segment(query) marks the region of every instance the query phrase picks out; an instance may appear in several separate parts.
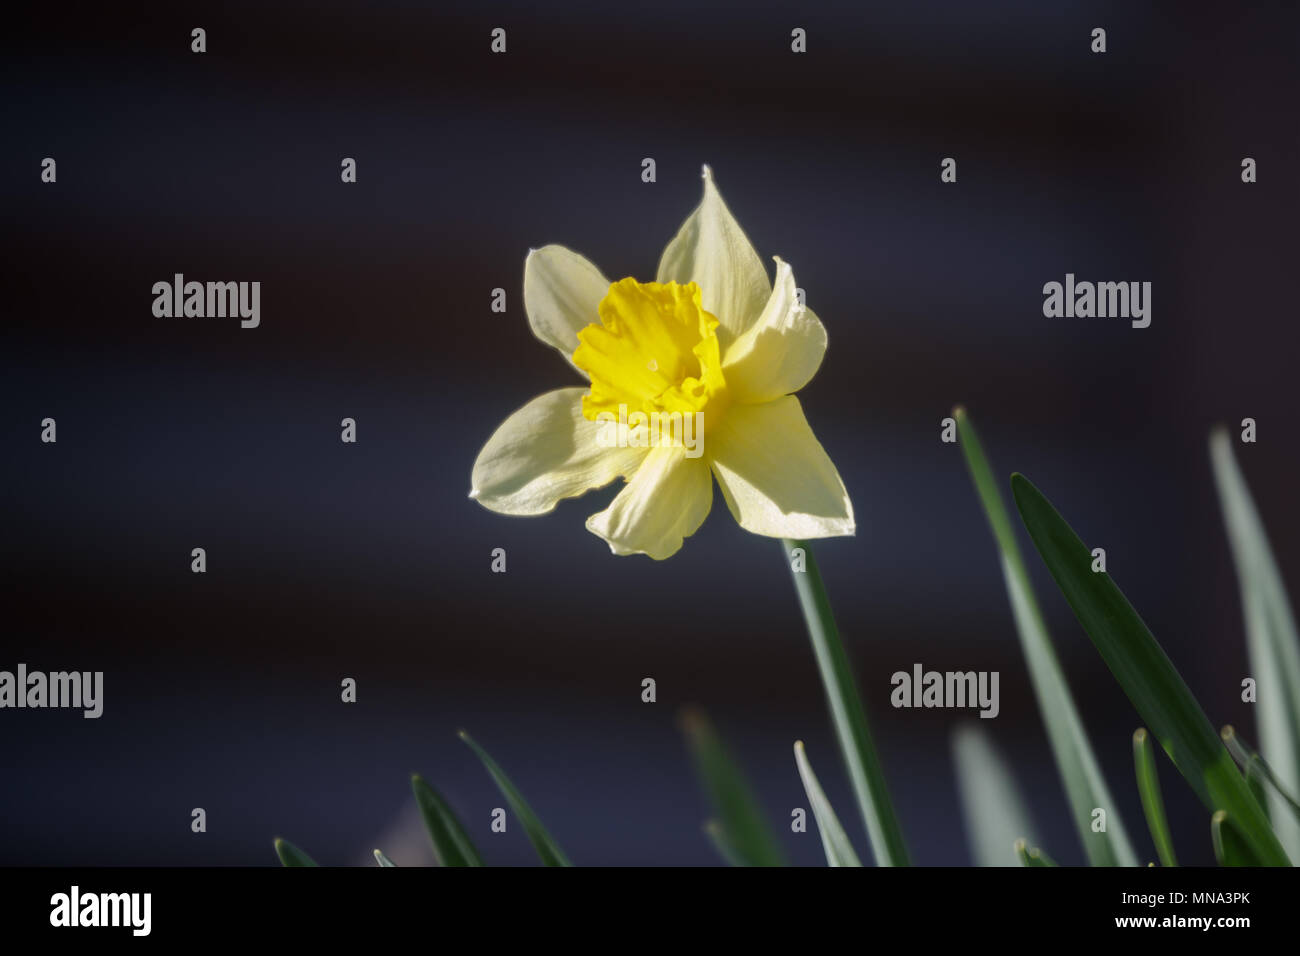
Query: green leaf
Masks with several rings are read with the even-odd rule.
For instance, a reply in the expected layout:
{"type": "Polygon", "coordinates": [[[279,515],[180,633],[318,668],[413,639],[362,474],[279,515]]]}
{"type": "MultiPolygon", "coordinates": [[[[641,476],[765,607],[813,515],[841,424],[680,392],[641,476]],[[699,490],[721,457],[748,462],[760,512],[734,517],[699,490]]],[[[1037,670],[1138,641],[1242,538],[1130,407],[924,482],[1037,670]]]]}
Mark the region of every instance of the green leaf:
{"type": "Polygon", "coordinates": [[[840,749],[877,864],[883,866],[908,866],[907,849],[869,729],[864,708],[848,658],[840,637],[824,584],[810,546],[804,541],[782,540],[786,561],[791,567],[793,581],[809,633],[840,749]],[[803,553],[804,571],[796,570],[791,556],[797,548],[803,553]]]}
{"type": "Polygon", "coordinates": [[[1145,728],[1140,728],[1133,734],[1133,749],[1138,789],[1147,823],[1161,863],[1168,868],[1178,866],[1173,847],[1171,834],[1166,817],[1150,736],[1145,728]]]}
{"type": "Polygon", "coordinates": [[[797,768],[817,823],[828,865],[832,867],[862,867],[861,863],[839,820],[818,781],[806,756],[803,741],[795,741],[794,748],[797,768]]]}
{"type": "Polygon", "coordinates": [[[313,859],[293,844],[277,837],[274,841],[274,848],[281,862],[284,867],[315,867],[320,866],[313,859]]]}
{"type": "Polygon", "coordinates": [[[740,867],[748,865],[739,855],[730,844],[722,826],[717,820],[709,819],[703,824],[703,829],[711,844],[728,865],[735,867],[740,867]]]}
{"type": "MultiPolygon", "coordinates": [[[[953,413],[966,463],[995,539],[1019,640],[1071,811],[1071,818],[1089,860],[1093,866],[1137,866],[1138,860],[1091,747],[1039,607],[1004,501],[975,429],[965,409],[958,406],[953,413]],[[1108,826],[1106,832],[1094,832],[1091,825],[1094,808],[1108,808],[1108,826]]],[[[995,856],[1000,860],[1005,854],[1000,848],[995,856]]]]}
{"type": "Polygon", "coordinates": [[[397,866],[392,861],[378,849],[374,849],[373,854],[377,862],[381,868],[393,868],[397,866]]]}
{"type": "Polygon", "coordinates": [[[1023,867],[1053,867],[1057,866],[1056,862],[1043,851],[1036,847],[1030,849],[1023,838],[1015,841],[1013,848],[1017,858],[1023,867]]]}
{"type": "Polygon", "coordinates": [[[1278,828],[1272,821],[1269,808],[1269,790],[1266,776],[1263,770],[1262,758],[1255,754],[1243,770],[1247,783],[1269,822],[1276,834],[1278,828]]]}
{"type": "Polygon", "coordinates": [[[1232,726],[1228,725],[1221,729],[1220,735],[1229,752],[1241,767],[1248,783],[1267,814],[1268,808],[1263,801],[1276,798],[1283,818],[1288,810],[1295,819],[1300,820],[1300,803],[1281,783],[1269,765],[1262,757],[1243,742],[1232,726]]]}
{"type": "Polygon", "coordinates": [[[1270,865],[1289,865],[1288,859],[1252,793],[1210,723],[1176,669],[1108,573],[1091,571],[1092,553],[1049,502],[1023,475],[1012,475],[1013,496],[1029,534],[1052,575],[1101,656],[1148,727],[1209,810],[1225,809],[1260,860],[1270,865]]]}
{"type": "Polygon", "coordinates": [[[952,746],[964,821],[975,864],[982,867],[1016,866],[1020,862],[1013,846],[1019,834],[1033,834],[1032,820],[1010,768],[994,747],[987,733],[978,724],[959,724],[952,735],[952,746]]]}
{"type": "Polygon", "coordinates": [[[1262,863],[1253,852],[1250,844],[1242,835],[1225,811],[1219,809],[1211,817],[1211,832],[1214,851],[1216,859],[1221,866],[1258,866],[1262,863]]]}
{"type": "Polygon", "coordinates": [[[411,780],[412,790],[432,843],[434,855],[438,865],[449,867],[479,867],[485,865],[481,856],[453,811],[442,796],[435,790],[418,774],[413,774],[411,780]]]}
{"type": "Polygon", "coordinates": [[[474,751],[490,774],[523,827],[529,839],[542,862],[548,866],[572,866],[570,861],[543,825],[522,795],[494,759],[465,731],[461,730],[459,735],[474,751]]]}
{"type": "Polygon", "coordinates": [[[700,778],[717,815],[716,822],[731,856],[744,866],[784,866],[786,861],[776,836],[767,821],[749,783],[707,717],[698,709],[688,708],[681,713],[681,725],[700,778]]]}
{"type": "MultiPolygon", "coordinates": [[[[1263,524],[1235,458],[1229,434],[1220,427],[1210,437],[1211,460],[1241,594],[1251,675],[1256,679],[1257,702],[1253,708],[1257,716],[1260,749],[1284,792],[1300,793],[1300,641],[1295,620],[1263,524]]],[[[1277,837],[1292,858],[1300,861],[1300,822],[1284,809],[1282,797],[1270,793],[1268,803],[1277,837]]]]}

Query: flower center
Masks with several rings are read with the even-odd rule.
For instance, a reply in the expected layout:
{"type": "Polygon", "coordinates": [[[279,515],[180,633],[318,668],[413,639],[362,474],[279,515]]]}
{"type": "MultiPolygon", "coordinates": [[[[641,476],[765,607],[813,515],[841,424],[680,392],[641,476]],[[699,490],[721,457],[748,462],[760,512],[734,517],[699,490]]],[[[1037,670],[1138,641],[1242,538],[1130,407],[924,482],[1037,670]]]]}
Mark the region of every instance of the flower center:
{"type": "Polygon", "coordinates": [[[591,389],[582,399],[583,416],[594,421],[604,412],[618,417],[622,405],[627,412],[658,412],[690,414],[708,409],[710,417],[721,412],[727,403],[726,385],[721,369],[720,350],[715,331],[719,321],[701,307],[701,291],[696,283],[641,283],[629,277],[613,283],[598,307],[599,322],[588,325],[577,334],[580,342],[572,361],[590,375],[591,389]]]}

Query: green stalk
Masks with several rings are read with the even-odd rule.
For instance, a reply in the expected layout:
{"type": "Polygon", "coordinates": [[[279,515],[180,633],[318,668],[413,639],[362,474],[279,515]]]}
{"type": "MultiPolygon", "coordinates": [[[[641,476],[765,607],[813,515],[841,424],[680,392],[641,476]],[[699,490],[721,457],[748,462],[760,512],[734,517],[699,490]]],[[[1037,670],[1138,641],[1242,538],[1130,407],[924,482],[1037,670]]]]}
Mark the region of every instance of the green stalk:
{"type": "Polygon", "coordinates": [[[412,774],[411,781],[413,794],[429,835],[437,865],[447,867],[480,867],[485,865],[481,856],[466,832],[464,827],[444,798],[418,774],[412,774]]]}
{"type": "Polygon", "coordinates": [[[1045,624],[1003,497],[970,417],[963,407],[953,409],[963,455],[999,550],[1001,565],[1016,628],[1039,708],[1071,810],[1071,818],[1092,866],[1136,866],[1138,861],[1091,746],[1045,624]],[[1108,811],[1109,829],[1099,833],[1092,830],[1093,810],[1100,807],[1108,811]]]}
{"type": "Polygon", "coordinates": [[[818,567],[807,542],[785,539],[783,543],[788,564],[795,548],[802,549],[805,559],[805,571],[792,570],[793,581],[809,633],[840,748],[877,863],[882,866],[906,866],[909,862],[905,841],[891,802],[881,766],[870,733],[865,712],[818,567]]]}
{"type": "Polygon", "coordinates": [[[1092,866],[1137,866],[1138,860],[1120,816],[1080,718],[1037,600],[1002,494],[966,408],[959,406],[952,410],[966,463],[997,545],[1011,610],[1034,691],[1070,807],[1070,816],[1092,866]],[[1092,811],[1100,806],[1106,809],[1110,824],[1109,829],[1098,833],[1092,829],[1092,811]]]}
{"type": "Polygon", "coordinates": [[[1218,864],[1226,867],[1255,866],[1261,865],[1257,856],[1253,853],[1250,845],[1237,830],[1226,811],[1220,810],[1212,814],[1211,823],[1212,844],[1218,864]]]}
{"type": "Polygon", "coordinates": [[[704,823],[703,830],[706,836],[719,855],[730,867],[744,867],[750,865],[734,849],[729,842],[722,826],[718,821],[710,819],[704,823]]]}
{"type": "Polygon", "coordinates": [[[1037,550],[1099,653],[1154,736],[1208,809],[1226,811],[1235,831],[1250,845],[1254,858],[1266,865],[1290,866],[1289,859],[1254,796],[1210,722],[1174,666],[1134,608],[1106,572],[1091,572],[1092,553],[1050,502],[1021,474],[1012,475],[1013,497],[1037,550]]]}
{"type": "Polygon", "coordinates": [[[1171,834],[1166,817],[1150,736],[1145,728],[1140,728],[1133,734],[1133,750],[1138,788],[1144,812],[1152,838],[1162,865],[1168,867],[1178,866],[1173,847],[1171,834]]]}
{"type": "Polygon", "coordinates": [[[1276,826],[1271,819],[1269,805],[1269,789],[1266,785],[1267,782],[1262,760],[1258,754],[1254,754],[1248,761],[1243,770],[1247,783],[1264,813],[1270,824],[1276,826]]]}
{"type": "Polygon", "coordinates": [[[544,826],[518,789],[497,762],[464,730],[459,730],[458,735],[476,754],[521,823],[528,838],[544,865],[558,867],[569,867],[573,865],[558,844],[544,826]]]}
{"type": "MultiPolygon", "coordinates": [[[[1258,703],[1254,705],[1260,748],[1284,791],[1300,792],[1300,633],[1262,521],[1233,452],[1233,442],[1224,428],[1214,430],[1210,442],[1211,460],[1241,594],[1251,675],[1256,679],[1258,703]]],[[[1274,792],[1267,803],[1278,838],[1291,857],[1300,860],[1300,821],[1290,814],[1283,798],[1274,792]]]]}
{"type": "MultiPolygon", "coordinates": [[[[1230,724],[1221,729],[1220,736],[1229,752],[1241,768],[1252,790],[1260,800],[1260,794],[1275,796],[1280,802],[1283,809],[1289,809],[1295,820],[1300,823],[1300,804],[1281,782],[1262,756],[1244,743],[1230,724]]],[[[1261,808],[1268,814],[1268,807],[1261,801],[1261,808]]]]}
{"type": "Polygon", "coordinates": [[[1029,867],[1057,867],[1057,863],[1041,849],[1036,847],[1032,848],[1028,847],[1027,843],[1023,838],[1015,841],[1013,849],[1022,866],[1029,867]]]}
{"type": "Polygon", "coordinates": [[[716,815],[712,822],[724,839],[721,844],[711,836],[716,846],[728,848],[727,858],[741,861],[741,865],[781,867],[787,864],[778,837],[769,824],[749,783],[712,724],[701,710],[688,708],[681,714],[681,724],[698,771],[716,815]]]}
{"type": "Polygon", "coordinates": [[[797,768],[813,811],[829,867],[861,867],[861,863],[820,784],[807,758],[803,742],[795,741],[794,748],[797,768]]]}
{"type": "Polygon", "coordinates": [[[281,862],[284,867],[316,867],[320,865],[295,845],[281,838],[275,838],[274,843],[274,848],[281,862]]]}
{"type": "Polygon", "coordinates": [[[975,865],[981,867],[1001,867],[1018,865],[1019,859],[1013,848],[1017,838],[1022,837],[1028,842],[1036,839],[1031,817],[1010,767],[995,747],[989,733],[980,726],[981,720],[957,725],[952,735],[952,749],[963,818],[975,865]]]}

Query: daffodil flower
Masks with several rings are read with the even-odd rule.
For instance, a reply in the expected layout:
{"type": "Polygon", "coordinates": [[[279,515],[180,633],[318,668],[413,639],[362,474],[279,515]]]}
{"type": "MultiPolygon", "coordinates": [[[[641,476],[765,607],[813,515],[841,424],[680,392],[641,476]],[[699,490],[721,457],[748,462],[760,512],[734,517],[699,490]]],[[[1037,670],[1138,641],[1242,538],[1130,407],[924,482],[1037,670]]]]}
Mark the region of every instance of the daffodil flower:
{"type": "Polygon", "coordinates": [[[758,535],[795,539],[851,535],[855,529],[852,506],[837,470],[814,435],[795,395],[815,374],[826,350],[827,336],[818,317],[801,303],[790,266],[777,257],[774,282],[723,200],[705,166],[703,200],[664,250],[654,283],[627,278],[611,283],[589,260],[557,244],[530,251],[525,265],[524,304],[532,332],[558,351],[589,384],[546,392],[511,415],[488,440],[473,466],[471,497],[493,511],[517,516],[549,513],[559,501],[623,478],[626,484],[606,509],[590,517],[585,526],[606,541],[615,554],[667,559],[702,524],[711,507],[713,477],[739,526],[758,535]],[[648,424],[662,420],[673,424],[659,432],[648,424]]]}

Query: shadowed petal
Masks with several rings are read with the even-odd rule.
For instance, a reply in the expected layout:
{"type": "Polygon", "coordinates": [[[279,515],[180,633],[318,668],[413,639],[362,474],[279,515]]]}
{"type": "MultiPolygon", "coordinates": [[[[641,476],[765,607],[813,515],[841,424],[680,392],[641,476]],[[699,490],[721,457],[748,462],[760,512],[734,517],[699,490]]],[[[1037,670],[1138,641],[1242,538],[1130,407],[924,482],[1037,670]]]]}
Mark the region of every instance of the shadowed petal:
{"type": "Polygon", "coordinates": [[[493,434],[480,453],[473,468],[471,497],[491,510],[512,515],[536,515],[551,511],[559,500],[578,495],[634,473],[646,456],[646,448],[604,447],[598,440],[602,426],[581,416],[582,388],[566,388],[542,394],[511,415],[493,434]]]}
{"type": "Polygon", "coordinates": [[[530,252],[526,260],[524,282],[524,303],[530,326],[537,338],[561,352],[567,362],[586,378],[587,374],[573,364],[572,356],[579,344],[577,333],[587,325],[598,321],[597,305],[610,289],[610,283],[590,261],[565,247],[552,244],[530,252]]]}
{"type": "Polygon", "coordinates": [[[706,518],[711,506],[712,482],[709,468],[703,458],[687,458],[681,448],[660,446],[652,449],[637,472],[606,510],[590,517],[586,528],[606,540],[614,554],[625,555],[643,553],[657,560],[666,559],[680,549],[684,539],[694,533],[706,518]]]}

